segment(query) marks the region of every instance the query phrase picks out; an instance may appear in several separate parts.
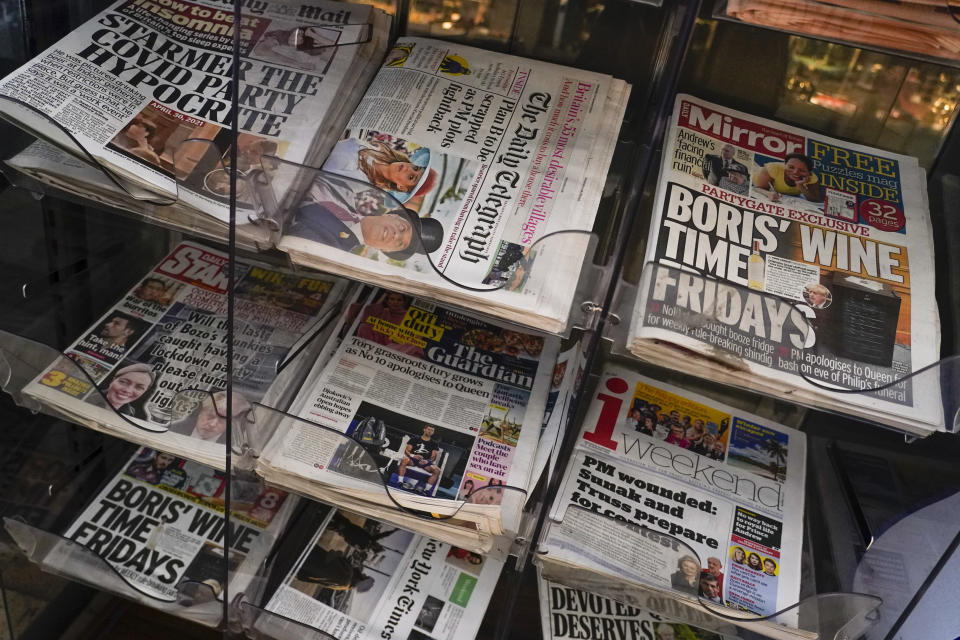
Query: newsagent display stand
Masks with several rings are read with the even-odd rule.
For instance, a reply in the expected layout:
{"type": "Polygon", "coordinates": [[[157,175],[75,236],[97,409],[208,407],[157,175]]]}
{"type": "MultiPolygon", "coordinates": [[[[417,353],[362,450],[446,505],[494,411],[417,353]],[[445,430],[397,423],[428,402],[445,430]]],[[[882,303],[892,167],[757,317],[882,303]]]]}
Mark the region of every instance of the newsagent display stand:
{"type": "MultiPolygon", "coordinates": [[[[617,344],[614,313],[622,319],[629,317],[632,301],[618,278],[628,251],[632,251],[630,231],[637,232],[643,183],[656,179],[656,153],[697,8],[693,2],[657,10],[646,7],[622,9],[635,18],[645,17],[657,23],[660,39],[649,56],[661,61],[648,82],[633,85],[640,97],[624,127],[622,143],[608,182],[612,188],[590,256],[602,268],[585,268],[578,287],[583,303],[568,325],[589,330],[584,335],[588,353],[587,371],[597,371],[605,358],[596,325],[617,344]]],[[[49,412],[58,418],[70,420],[47,407],[38,406],[20,390],[61,355],[60,349],[81,332],[172,244],[174,236],[155,227],[115,222],[116,215],[103,216],[98,233],[113,240],[93,254],[93,263],[58,265],[51,269],[59,279],[66,273],[71,277],[64,281],[41,274],[22,283],[23,309],[40,308],[66,319],[50,333],[49,327],[11,323],[16,330],[2,335],[4,388],[18,404],[32,411],[49,412]],[[142,270],[126,265],[125,280],[117,278],[108,257],[119,246],[142,262],[142,270]],[[78,282],[86,283],[97,291],[78,300],[78,282]],[[108,274],[113,281],[104,287],[108,274]]],[[[220,584],[187,581],[178,586],[178,596],[167,601],[157,600],[136,589],[99,555],[61,537],[57,519],[44,518],[34,522],[6,517],[5,528],[12,540],[33,560],[49,569],[133,600],[149,602],[154,607],[214,624],[225,617],[225,634],[245,632],[252,638],[263,631],[266,614],[259,606],[259,587],[250,587],[250,595],[229,592],[228,584],[235,575],[225,561],[222,566],[223,579],[220,584]]],[[[826,595],[803,602],[762,622],[797,627],[805,631],[837,637],[861,631],[876,602],[868,597],[826,595]]],[[[223,467],[228,470],[226,495],[229,502],[231,484],[244,482],[258,452],[258,444],[234,438],[231,448],[225,448],[223,467]]],[[[664,604],[663,594],[637,586],[634,594],[622,597],[670,615],[702,620],[702,612],[664,604]]],[[[743,619],[699,603],[717,622],[716,630],[731,633],[732,627],[744,624],[743,619]]],[[[260,422],[281,425],[292,417],[283,414],[284,407],[257,407],[260,422]]],[[[532,501],[527,527],[533,531],[543,526],[543,495],[532,501]]],[[[371,453],[360,443],[344,438],[342,446],[360,460],[371,453]]],[[[271,568],[268,563],[249,579],[250,585],[261,585],[271,568]]],[[[100,452],[76,463],[76,472],[94,475],[88,467],[100,452]]],[[[523,564],[532,534],[514,548],[523,564]]],[[[522,54],[542,54],[542,50],[527,51],[520,41],[506,45],[522,54]]],[[[949,361],[936,372],[936,381],[949,380],[949,361]]],[[[225,414],[229,434],[239,432],[230,416],[225,414]]],[[[304,637],[326,637],[318,631],[303,629],[304,637]]],[[[508,588],[518,588],[519,578],[513,573],[508,588]]],[[[576,577],[556,577],[583,586],[576,577]]],[[[546,490],[547,500],[556,491],[556,485],[546,490]]],[[[80,380],[87,374],[78,369],[74,374],[80,380]]],[[[364,467],[377,468],[372,458],[364,467]]],[[[59,518],[59,525],[70,521],[67,516],[59,518]]],[[[40,192],[51,190],[33,185],[40,192]]],[[[117,446],[107,438],[112,451],[117,446]]]]}

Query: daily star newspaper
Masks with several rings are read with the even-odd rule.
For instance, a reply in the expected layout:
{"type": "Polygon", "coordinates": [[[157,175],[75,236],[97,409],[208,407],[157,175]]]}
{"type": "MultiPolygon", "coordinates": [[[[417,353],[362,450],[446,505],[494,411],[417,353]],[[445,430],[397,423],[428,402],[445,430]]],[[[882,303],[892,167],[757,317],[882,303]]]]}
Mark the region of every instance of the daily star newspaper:
{"type": "MultiPolygon", "coordinates": [[[[629,348],[639,355],[660,361],[677,356],[663,345],[672,344],[710,359],[740,383],[922,433],[944,428],[938,380],[899,380],[939,360],[940,331],[934,288],[933,242],[923,172],[913,158],[848,143],[731,110],[685,95],[678,95],[664,155],[646,254],[647,263],[633,315],[629,348]],[[857,393],[833,393],[828,389],[861,390],[857,393]]],[[[700,360],[688,372],[705,373],[700,360]]]]}
{"type": "MultiPolygon", "coordinates": [[[[43,559],[47,565],[80,579],[97,582],[97,576],[85,567],[94,554],[104,562],[99,571],[109,571],[108,565],[149,604],[212,626],[218,623],[222,610],[221,596],[226,570],[224,551],[226,524],[224,505],[226,479],[223,472],[155,450],[144,448],[137,452],[70,525],[63,535],[86,551],[61,542],[43,559]]],[[[232,534],[229,560],[231,596],[241,592],[276,541],[297,501],[282,490],[237,477],[231,480],[232,493],[230,523],[232,534]]]]}
{"type": "MultiPolygon", "coordinates": [[[[73,420],[119,437],[223,468],[225,450],[228,317],[227,313],[228,257],[226,253],[193,242],[183,242],[64,352],[62,356],[27,386],[25,393],[73,420]]],[[[286,392],[283,367],[293,345],[316,329],[342,295],[347,283],[334,277],[296,274],[255,262],[239,260],[235,263],[232,420],[235,443],[259,450],[269,435],[253,417],[252,402],[262,402],[271,407],[286,392]]]]}
{"type": "Polygon", "coordinates": [[[280,246],[299,262],[386,285],[418,295],[433,295],[464,306],[492,308],[503,318],[552,331],[563,330],[629,93],[629,85],[612,77],[450,43],[418,38],[401,38],[390,52],[322,169],[372,187],[337,197],[346,188],[323,174],[291,217],[280,246]],[[364,202],[346,212],[339,202],[364,202]],[[410,220],[402,208],[415,212],[420,220],[410,220]],[[569,232],[536,242],[550,233],[569,232]]]}
{"type": "Polygon", "coordinates": [[[291,410],[301,419],[292,421],[272,439],[259,461],[258,470],[268,480],[339,504],[346,500],[386,505],[399,516],[391,497],[404,507],[456,517],[495,535],[517,530],[521,506],[525,500],[558,347],[558,339],[514,331],[398,292],[375,289],[355,319],[349,317],[349,331],[329,361],[319,363],[291,410]]]}
{"type": "Polygon", "coordinates": [[[504,564],[497,558],[466,551],[376,520],[342,510],[330,509],[328,516],[285,579],[267,603],[265,610],[278,616],[261,615],[256,630],[279,640],[303,638],[309,628],[316,629],[340,640],[392,639],[469,640],[475,637],[504,564]]]}
{"type": "Polygon", "coordinates": [[[537,556],[545,575],[567,576],[564,582],[592,575],[595,581],[639,586],[698,605],[701,601],[753,614],[769,615],[795,604],[799,598],[806,447],[805,434],[632,372],[618,365],[609,365],[601,377],[540,546],[544,553],[537,556]]]}
{"type": "Polygon", "coordinates": [[[143,198],[158,195],[225,221],[229,220],[229,173],[231,137],[231,84],[234,74],[240,77],[237,120],[238,205],[255,219],[260,214],[252,192],[255,177],[273,170],[265,155],[310,164],[327,153],[342,124],[343,110],[351,110],[385,52],[387,16],[369,6],[329,2],[303,4],[259,0],[245,3],[240,24],[234,25],[233,4],[227,1],[119,0],[0,82],[0,114],[85,160],[89,156],[130,183],[127,189],[143,198]],[[232,60],[234,28],[240,29],[240,61],[232,60]]]}

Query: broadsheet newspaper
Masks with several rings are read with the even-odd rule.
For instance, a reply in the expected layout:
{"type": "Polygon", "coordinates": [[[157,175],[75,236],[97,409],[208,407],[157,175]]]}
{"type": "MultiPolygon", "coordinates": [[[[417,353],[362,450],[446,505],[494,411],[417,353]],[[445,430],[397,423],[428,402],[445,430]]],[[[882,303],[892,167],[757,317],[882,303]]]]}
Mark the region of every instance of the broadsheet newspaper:
{"type": "MultiPolygon", "coordinates": [[[[466,551],[376,520],[342,510],[331,509],[327,518],[284,581],[267,603],[265,609],[341,640],[391,639],[450,640],[470,640],[476,635],[503,565],[499,559],[466,551]]],[[[258,622],[257,630],[279,640],[303,638],[307,630],[281,618],[263,615],[258,622]]]]}
{"type": "Polygon", "coordinates": [[[256,173],[271,169],[261,161],[265,154],[297,162],[315,162],[318,153],[326,153],[337,132],[324,130],[358,99],[384,52],[388,19],[372,7],[334,2],[292,3],[261,0],[245,3],[240,24],[240,60],[236,69],[233,59],[234,16],[232,2],[170,0],[119,0],[0,82],[0,112],[6,117],[83,158],[80,148],[136,186],[175,200],[225,221],[229,219],[229,148],[231,144],[231,84],[234,73],[240,76],[237,149],[238,205],[257,216],[251,181],[256,173]]]}
{"type": "Polygon", "coordinates": [[[669,342],[717,361],[742,382],[782,394],[795,387],[794,397],[921,432],[944,428],[937,380],[898,380],[939,359],[939,320],[934,296],[932,242],[924,176],[915,159],[836,140],[680,95],[676,100],[672,126],[665,148],[646,257],[648,264],[635,307],[630,335],[632,351],[661,360],[677,355],[662,350],[654,355],[655,341],[669,342]],[[822,387],[865,390],[861,393],[837,394],[822,387]]]}
{"type": "Polygon", "coordinates": [[[594,640],[722,640],[727,637],[737,637],[722,635],[684,623],[674,622],[650,610],[621,603],[603,596],[549,581],[538,577],[538,587],[542,630],[544,640],[579,640],[587,638],[594,640]]]}
{"type": "MultiPolygon", "coordinates": [[[[224,554],[226,526],[224,502],[227,481],[223,472],[155,450],[144,448],[137,452],[70,525],[63,535],[103,561],[102,571],[114,570],[150,604],[172,603],[165,609],[214,626],[222,613],[221,595],[227,573],[224,554]]],[[[237,478],[232,479],[230,578],[231,596],[241,591],[269,552],[297,501],[280,489],[237,478]]],[[[76,547],[60,543],[46,556],[45,563],[67,573],[79,572],[79,578],[96,582],[98,578],[81,567],[89,566],[76,547]]]]}
{"type": "MultiPolygon", "coordinates": [[[[65,355],[40,374],[25,388],[28,394],[77,421],[124,438],[223,468],[225,451],[227,360],[227,254],[193,242],[183,242],[65,351],[65,355]]],[[[257,423],[251,420],[251,403],[261,401],[271,407],[285,392],[283,383],[275,383],[293,345],[316,327],[342,295],[346,282],[333,277],[295,274],[257,263],[237,261],[234,265],[235,280],[233,396],[233,432],[236,445],[262,446],[268,434],[259,433],[257,423]]]]}
{"type": "Polygon", "coordinates": [[[343,211],[324,176],[296,210],[280,244],[295,260],[343,273],[379,279],[390,277],[390,285],[416,294],[432,293],[466,305],[512,310],[511,319],[553,330],[563,330],[589,239],[584,232],[591,230],[629,92],[629,85],[612,77],[449,43],[416,38],[401,38],[394,46],[322,169],[378,187],[352,211],[343,211]],[[400,206],[415,211],[422,221],[413,231],[400,206]],[[569,230],[582,232],[555,236],[537,244],[548,233],[569,230]],[[498,291],[472,292],[456,284],[498,291]]]}
{"type": "Polygon", "coordinates": [[[293,409],[303,420],[293,421],[271,441],[260,459],[259,471],[267,478],[304,491],[336,501],[347,498],[394,506],[387,494],[406,507],[474,521],[481,530],[496,534],[517,528],[520,508],[525,499],[558,346],[558,339],[518,332],[403,294],[380,289],[371,294],[355,319],[350,318],[349,331],[330,360],[319,363],[293,409]],[[339,492],[340,498],[316,492],[339,492]]]}
{"type": "Polygon", "coordinates": [[[799,596],[806,444],[802,433],[611,365],[602,375],[550,517],[538,557],[545,575],[596,576],[601,583],[645,586],[688,602],[710,602],[755,614],[770,615],[796,603],[799,596]]]}

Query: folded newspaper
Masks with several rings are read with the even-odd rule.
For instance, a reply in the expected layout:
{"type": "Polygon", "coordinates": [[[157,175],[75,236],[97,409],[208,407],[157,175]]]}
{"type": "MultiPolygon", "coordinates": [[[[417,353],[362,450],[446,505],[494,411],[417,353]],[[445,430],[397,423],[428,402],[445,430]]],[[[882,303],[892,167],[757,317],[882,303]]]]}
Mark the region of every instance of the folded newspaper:
{"type": "MultiPolygon", "coordinates": [[[[240,241],[264,246],[275,240],[297,263],[487,312],[512,321],[559,333],[565,327],[630,90],[625,82],[603,75],[429,39],[402,38],[388,54],[368,88],[370,70],[350,71],[375,56],[371,44],[318,48],[307,71],[284,67],[273,57],[291,48],[281,36],[292,25],[274,16],[282,5],[266,2],[265,13],[244,42],[245,83],[241,104],[238,206],[251,212],[238,228],[240,241]],[[307,120],[305,114],[326,114],[322,121],[307,120]],[[350,86],[360,87],[349,108],[350,86]],[[255,109],[269,104],[277,113],[255,109]]],[[[70,127],[81,143],[109,167],[138,173],[179,198],[176,206],[140,204],[103,172],[36,144],[8,162],[12,168],[48,185],[204,233],[224,236],[224,230],[193,214],[202,210],[226,221],[228,136],[224,123],[206,122],[211,96],[222,96],[224,77],[194,70],[184,61],[220,59],[173,42],[190,34],[151,15],[148,23],[138,0],[127,0],[89,23],[0,84],[0,93],[26,101],[67,63],[98,79],[62,108],[45,102],[38,106],[70,127]],[[95,119],[76,105],[88,104],[90,91],[123,95],[128,102],[95,119]],[[165,79],[173,73],[192,79],[180,90],[165,79]],[[129,61],[113,51],[141,51],[129,61]]],[[[0,99],[0,113],[52,139],[51,126],[14,102],[0,99]]],[[[377,22],[371,9],[333,4],[354,23],[377,22]]],[[[207,12],[205,5],[182,2],[183,11],[207,12]]],[[[224,74],[230,70],[228,57],[215,68],[224,74]]],[[[70,152],[68,140],[52,140],[70,152]]]]}
{"type": "MultiPolygon", "coordinates": [[[[538,589],[543,640],[581,640],[586,638],[608,640],[722,640],[739,637],[735,632],[727,635],[696,627],[692,624],[675,622],[643,607],[628,605],[597,594],[551,582],[538,576],[538,589]]],[[[665,604],[666,599],[661,599],[658,605],[665,604]]]]}
{"type": "MultiPolygon", "coordinates": [[[[582,587],[641,607],[648,598],[669,596],[688,609],[709,613],[712,607],[739,624],[767,633],[789,620],[781,616],[770,622],[755,622],[750,619],[777,613],[797,603],[799,597],[803,522],[806,441],[803,433],[648,378],[612,364],[602,374],[542,536],[536,558],[546,578],[582,587]]],[[[787,628],[785,636],[805,633],[787,628]]]]}
{"type": "Polygon", "coordinates": [[[340,640],[392,639],[445,640],[469,640],[475,637],[502,569],[502,560],[460,549],[364,516],[323,506],[327,514],[307,546],[267,602],[254,627],[256,632],[277,640],[291,640],[314,636],[313,628],[340,640]]]}
{"type": "Polygon", "coordinates": [[[379,189],[352,190],[322,174],[293,215],[279,245],[299,263],[491,313],[509,320],[555,332],[564,330],[629,93],[629,85],[607,76],[450,43],[417,38],[401,38],[394,46],[322,169],[379,189]]]}
{"type": "MultiPolygon", "coordinates": [[[[274,205],[255,194],[275,167],[263,158],[273,156],[300,163],[315,164],[329,152],[386,51],[390,17],[367,5],[332,2],[301,4],[267,1],[246,5],[239,25],[240,61],[233,62],[234,17],[232,4],[214,0],[163,2],[119,0],[0,82],[0,115],[79,158],[95,163],[109,172],[89,183],[75,172],[62,172],[54,156],[39,162],[35,153],[23,167],[36,177],[81,194],[88,188],[103,196],[103,184],[112,185],[115,206],[142,212],[173,223],[226,233],[229,211],[232,79],[239,76],[236,153],[238,231],[250,241],[264,243],[275,240],[274,205]]],[[[281,199],[296,185],[271,182],[281,199]]]]}
{"type": "MultiPolygon", "coordinates": [[[[183,242],[64,352],[65,356],[56,360],[23,389],[26,395],[66,418],[108,434],[224,469],[226,417],[228,254],[193,242],[183,242]]],[[[270,436],[266,422],[254,420],[253,402],[284,408],[313,361],[296,355],[306,356],[323,346],[323,336],[314,335],[333,323],[334,314],[347,284],[338,278],[295,274],[254,261],[240,259],[235,263],[232,420],[235,450],[259,451],[270,436]]]]}
{"type": "Polygon", "coordinates": [[[229,574],[224,552],[226,525],[224,502],[227,482],[223,472],[155,450],[144,448],[135,453],[68,527],[61,537],[32,529],[16,521],[6,520],[6,528],[19,545],[34,551],[42,549],[39,560],[45,569],[88,583],[116,590],[145,604],[214,627],[221,619],[224,581],[228,579],[230,598],[246,588],[282,531],[298,499],[278,489],[238,477],[231,478],[231,492],[229,574]]]}
{"type": "Polygon", "coordinates": [[[319,360],[291,409],[292,416],[282,421],[258,461],[258,472],[270,482],[475,550],[490,550],[495,536],[518,531],[521,509],[533,477],[533,464],[559,343],[557,339],[520,332],[395,292],[375,289],[355,317],[345,315],[336,336],[333,356],[319,360]]]}
{"type": "Polygon", "coordinates": [[[716,377],[785,398],[879,422],[921,435],[945,428],[937,371],[909,379],[910,375],[939,360],[939,318],[934,292],[933,245],[924,174],[915,159],[837,140],[714,105],[684,94],[678,96],[665,148],[646,253],[646,266],[633,312],[628,346],[637,356],[697,375],[716,377]]]}

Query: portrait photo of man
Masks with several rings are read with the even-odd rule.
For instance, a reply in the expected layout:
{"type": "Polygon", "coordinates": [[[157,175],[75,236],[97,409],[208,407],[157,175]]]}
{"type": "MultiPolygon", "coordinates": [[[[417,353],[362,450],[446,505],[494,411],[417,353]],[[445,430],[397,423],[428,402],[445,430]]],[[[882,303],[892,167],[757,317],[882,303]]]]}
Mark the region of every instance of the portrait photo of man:
{"type": "MultiPolygon", "coordinates": [[[[205,397],[197,409],[184,418],[171,424],[169,428],[171,432],[190,436],[207,442],[224,443],[227,424],[227,393],[222,390],[205,397]]],[[[237,429],[237,421],[244,419],[251,409],[251,405],[240,393],[233,393],[231,411],[232,412],[234,429],[237,429]]]]}
{"type": "Polygon", "coordinates": [[[721,178],[728,178],[728,171],[733,171],[739,174],[747,174],[748,170],[746,166],[734,159],[736,148],[730,144],[725,144],[721,149],[719,155],[715,154],[704,154],[702,169],[704,179],[710,184],[715,186],[719,185],[721,178]]]}

